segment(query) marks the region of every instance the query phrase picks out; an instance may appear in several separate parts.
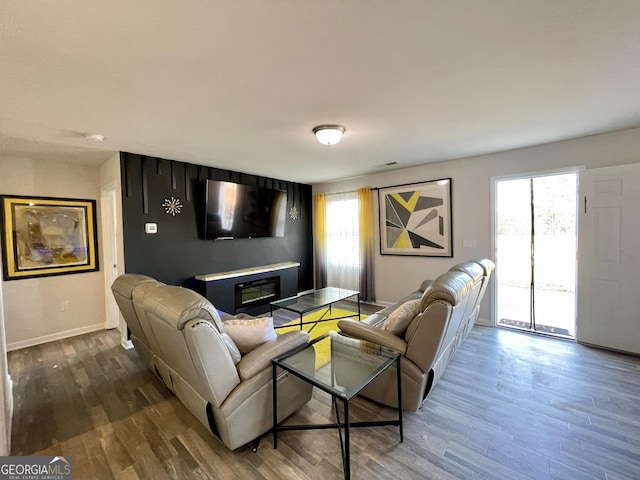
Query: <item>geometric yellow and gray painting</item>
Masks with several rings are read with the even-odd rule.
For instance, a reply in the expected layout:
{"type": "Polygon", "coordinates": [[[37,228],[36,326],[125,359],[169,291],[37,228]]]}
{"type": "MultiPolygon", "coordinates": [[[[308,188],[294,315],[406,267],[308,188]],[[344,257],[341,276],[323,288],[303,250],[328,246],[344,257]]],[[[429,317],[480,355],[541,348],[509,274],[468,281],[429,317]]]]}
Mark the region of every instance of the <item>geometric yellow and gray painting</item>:
{"type": "Polygon", "coordinates": [[[386,230],[387,248],[415,248],[428,247],[440,249],[444,249],[444,218],[441,211],[444,203],[442,198],[426,196],[424,191],[415,190],[389,194],[385,194],[386,224],[386,230]]]}

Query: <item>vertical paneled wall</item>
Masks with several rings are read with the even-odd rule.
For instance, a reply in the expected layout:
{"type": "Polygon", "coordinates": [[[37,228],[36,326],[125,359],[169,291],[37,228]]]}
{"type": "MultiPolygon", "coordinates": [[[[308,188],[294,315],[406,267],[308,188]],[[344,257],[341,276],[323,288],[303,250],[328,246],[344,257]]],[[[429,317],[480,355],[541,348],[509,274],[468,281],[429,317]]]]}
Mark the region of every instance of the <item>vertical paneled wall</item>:
{"type": "Polygon", "coordinates": [[[122,152],[121,157],[125,263],[125,272],[149,275],[165,283],[177,285],[190,285],[195,275],[204,274],[290,261],[300,262],[298,287],[300,291],[313,288],[312,196],[310,185],[301,184],[170,160],[122,152]],[[220,180],[287,190],[287,213],[284,238],[259,238],[210,241],[203,239],[205,212],[204,183],[206,179],[220,180]],[[167,213],[163,203],[172,198],[181,205],[180,213],[173,215],[167,213]],[[145,233],[145,223],[157,223],[157,234],[145,233]],[[300,216],[293,220],[288,213],[295,204],[300,216]]]}

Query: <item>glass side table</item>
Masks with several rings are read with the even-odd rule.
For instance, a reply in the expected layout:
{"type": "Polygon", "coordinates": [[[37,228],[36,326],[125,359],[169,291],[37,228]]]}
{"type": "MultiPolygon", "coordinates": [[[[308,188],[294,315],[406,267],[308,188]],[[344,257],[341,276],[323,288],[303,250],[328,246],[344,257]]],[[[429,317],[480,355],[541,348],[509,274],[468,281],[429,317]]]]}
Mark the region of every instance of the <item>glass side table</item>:
{"type": "Polygon", "coordinates": [[[277,434],[281,431],[338,428],[345,479],[350,479],[350,429],[356,427],[399,426],[400,442],[403,442],[403,422],[400,354],[383,346],[343,336],[336,332],[331,331],[307,344],[292,350],[272,360],[273,366],[273,431],[274,449],[277,448],[277,434]],[[280,368],[306,381],[323,391],[331,395],[336,417],[336,423],[296,425],[279,425],[277,418],[277,372],[280,368]],[[350,422],[349,404],[371,381],[391,366],[396,364],[397,376],[398,418],[394,420],[359,422],[350,422]],[[344,419],[340,418],[337,401],[343,402],[344,419]],[[307,361],[310,354],[323,359],[320,363],[307,361]]]}

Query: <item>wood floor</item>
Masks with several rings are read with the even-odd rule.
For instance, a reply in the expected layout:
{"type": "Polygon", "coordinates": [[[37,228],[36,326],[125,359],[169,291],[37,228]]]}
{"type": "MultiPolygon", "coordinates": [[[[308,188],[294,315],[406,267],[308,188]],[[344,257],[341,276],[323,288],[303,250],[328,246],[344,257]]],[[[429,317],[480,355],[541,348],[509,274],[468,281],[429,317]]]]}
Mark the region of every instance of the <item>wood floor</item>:
{"type": "MultiPolygon", "coordinates": [[[[359,479],[574,479],[627,480],[640,478],[640,359],[562,341],[499,329],[475,327],[419,412],[405,414],[405,442],[399,445],[397,428],[357,429],[352,433],[352,476],[359,479]]],[[[256,454],[247,446],[231,452],[202,427],[140,362],[134,350],[123,351],[116,331],[102,331],[9,353],[9,368],[14,384],[13,455],[72,455],[74,479],[208,479],[341,479],[342,471],[337,433],[332,430],[281,433],[278,450],[274,450],[269,437],[262,440],[256,454]]],[[[317,393],[298,415],[308,421],[322,421],[331,416],[329,398],[317,393]]],[[[358,398],[352,412],[355,421],[392,415],[388,410],[358,398]]]]}

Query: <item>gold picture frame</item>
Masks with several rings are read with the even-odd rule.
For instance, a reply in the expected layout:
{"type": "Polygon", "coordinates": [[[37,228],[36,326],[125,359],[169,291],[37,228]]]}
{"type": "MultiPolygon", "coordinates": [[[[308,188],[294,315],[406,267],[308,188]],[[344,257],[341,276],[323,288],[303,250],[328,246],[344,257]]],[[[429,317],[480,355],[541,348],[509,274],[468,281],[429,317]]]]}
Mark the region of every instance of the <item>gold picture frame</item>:
{"type": "Polygon", "coordinates": [[[3,270],[4,280],[10,280],[95,271],[99,269],[97,246],[96,215],[96,201],[92,200],[2,195],[2,240],[3,270]]]}
{"type": "Polygon", "coordinates": [[[445,178],[426,182],[393,186],[379,189],[380,237],[380,249],[382,255],[395,255],[449,257],[453,257],[451,189],[452,178],[445,178]]]}

